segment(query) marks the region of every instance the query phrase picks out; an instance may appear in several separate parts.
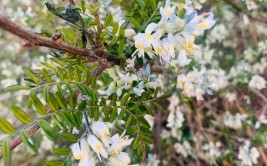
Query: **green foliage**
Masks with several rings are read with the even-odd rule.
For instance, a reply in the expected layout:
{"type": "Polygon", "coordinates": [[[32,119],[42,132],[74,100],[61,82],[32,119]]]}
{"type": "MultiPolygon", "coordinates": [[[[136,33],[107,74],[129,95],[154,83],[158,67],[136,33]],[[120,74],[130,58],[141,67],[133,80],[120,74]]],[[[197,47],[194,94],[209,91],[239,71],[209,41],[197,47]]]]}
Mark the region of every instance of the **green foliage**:
{"type": "Polygon", "coordinates": [[[3,157],[3,164],[4,166],[8,166],[10,162],[11,158],[11,153],[9,145],[9,140],[5,140],[2,144],[1,146],[1,150],[3,157]]]}
{"type": "Polygon", "coordinates": [[[0,118],[0,128],[4,133],[11,134],[15,132],[15,129],[11,123],[6,120],[2,118],[0,118]]]}
{"type": "Polygon", "coordinates": [[[20,108],[14,105],[12,105],[11,108],[12,113],[15,115],[17,119],[26,124],[28,124],[32,120],[30,116],[29,116],[20,108]]]}

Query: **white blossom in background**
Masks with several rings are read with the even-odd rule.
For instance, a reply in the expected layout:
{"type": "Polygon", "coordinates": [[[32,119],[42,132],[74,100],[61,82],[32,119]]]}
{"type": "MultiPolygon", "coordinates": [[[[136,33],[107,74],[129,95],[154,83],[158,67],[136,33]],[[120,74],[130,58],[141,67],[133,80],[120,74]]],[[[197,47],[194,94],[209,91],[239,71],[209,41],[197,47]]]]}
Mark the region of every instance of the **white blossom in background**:
{"type": "Polygon", "coordinates": [[[172,128],[170,129],[177,128],[178,128],[178,129],[182,127],[183,123],[185,120],[182,112],[181,111],[179,104],[179,100],[176,95],[173,95],[170,99],[170,104],[168,108],[170,112],[167,120],[167,127],[172,128]]]}
{"type": "Polygon", "coordinates": [[[250,141],[245,141],[244,145],[239,148],[239,151],[238,158],[241,162],[241,165],[246,166],[251,166],[258,163],[258,159],[260,155],[256,147],[251,147],[250,149],[250,141]]]}
{"type": "Polygon", "coordinates": [[[237,100],[237,96],[236,93],[232,92],[228,92],[224,94],[224,95],[227,100],[227,101],[231,103],[237,100]]]}
{"type": "Polygon", "coordinates": [[[255,128],[258,129],[260,128],[261,124],[267,124],[267,120],[265,115],[260,115],[256,123],[255,124],[255,128]]]}
{"type": "Polygon", "coordinates": [[[254,75],[251,80],[250,80],[248,85],[249,85],[250,88],[254,88],[258,90],[262,90],[262,89],[266,88],[266,80],[262,77],[258,75],[254,75]]]}
{"type": "Polygon", "coordinates": [[[209,142],[209,143],[204,145],[203,147],[202,145],[202,151],[203,149],[204,153],[202,157],[204,157],[204,159],[210,163],[214,163],[216,159],[217,158],[221,156],[222,152],[220,149],[221,147],[221,143],[219,142],[213,143],[215,142],[209,142]]]}
{"type": "Polygon", "coordinates": [[[228,30],[225,26],[224,24],[218,24],[220,25],[216,25],[211,31],[210,35],[208,36],[208,40],[213,43],[217,42],[221,42],[226,39],[229,35],[229,31],[228,30]]]}
{"type": "Polygon", "coordinates": [[[196,97],[197,100],[203,100],[203,95],[206,93],[211,94],[211,92],[209,88],[210,81],[209,81],[207,76],[206,73],[206,69],[202,68],[201,70],[193,69],[195,70],[191,71],[185,75],[186,74],[182,74],[178,75],[177,82],[177,87],[183,90],[183,94],[189,97],[196,97]]]}
{"type": "Polygon", "coordinates": [[[148,160],[147,158],[148,166],[159,166],[160,162],[160,161],[155,154],[148,154],[148,160]]]}
{"type": "Polygon", "coordinates": [[[230,128],[237,129],[241,129],[242,127],[242,123],[246,121],[244,120],[246,120],[248,116],[247,114],[243,114],[237,113],[234,115],[232,115],[228,110],[225,114],[224,112],[223,118],[223,122],[225,126],[230,128]]]}
{"type": "Polygon", "coordinates": [[[181,142],[183,143],[178,143],[174,144],[174,148],[176,151],[178,153],[182,155],[186,158],[190,155],[192,155],[192,148],[189,142],[185,140],[186,141],[181,142]]]}

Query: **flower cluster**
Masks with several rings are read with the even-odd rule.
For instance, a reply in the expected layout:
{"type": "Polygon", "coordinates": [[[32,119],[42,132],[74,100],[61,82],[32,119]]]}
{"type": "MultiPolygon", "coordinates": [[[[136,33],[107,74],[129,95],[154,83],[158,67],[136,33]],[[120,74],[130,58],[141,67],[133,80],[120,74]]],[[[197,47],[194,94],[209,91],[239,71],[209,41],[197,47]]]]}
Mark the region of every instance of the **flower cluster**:
{"type": "Polygon", "coordinates": [[[253,166],[251,165],[256,164],[258,163],[258,159],[260,155],[257,149],[257,148],[254,147],[250,148],[250,143],[251,145],[250,141],[245,141],[245,144],[239,148],[239,152],[238,157],[240,161],[241,159],[241,165],[248,166],[253,166]]]}
{"type": "Polygon", "coordinates": [[[247,119],[248,115],[244,114],[237,113],[236,115],[232,115],[231,113],[227,111],[223,116],[223,121],[224,125],[230,128],[237,129],[241,129],[242,127],[242,122],[243,122],[247,119]]]}
{"type": "Polygon", "coordinates": [[[95,158],[95,153],[99,159],[100,163],[106,162],[103,160],[107,160],[108,165],[112,165],[123,166],[130,164],[131,160],[129,156],[126,152],[122,152],[123,148],[124,148],[129,145],[130,145],[133,140],[133,138],[128,140],[128,136],[125,136],[125,132],[120,135],[116,134],[112,136],[110,136],[110,130],[107,125],[103,122],[97,121],[92,124],[92,133],[89,133],[87,139],[83,138],[78,142],[71,146],[73,157],[74,155],[75,159],[80,160],[79,165],[79,166],[96,165],[97,162],[95,158]]]}
{"type": "Polygon", "coordinates": [[[159,80],[158,80],[150,74],[150,65],[148,64],[145,69],[141,68],[137,74],[129,73],[131,72],[125,73],[118,68],[112,68],[107,70],[108,74],[112,78],[112,82],[111,82],[106,90],[99,90],[98,92],[103,95],[107,95],[108,96],[114,93],[121,97],[123,90],[132,90],[132,92],[138,96],[141,96],[145,89],[150,88],[156,88],[159,84],[159,80]]]}
{"type": "Polygon", "coordinates": [[[191,60],[187,57],[201,58],[201,54],[200,47],[195,44],[195,37],[203,34],[204,30],[210,29],[215,23],[213,19],[213,14],[211,13],[203,20],[204,16],[200,15],[197,15],[196,11],[188,7],[184,7],[184,4],[180,4],[171,6],[169,0],[167,0],[165,6],[160,8],[161,20],[157,23],[150,23],[146,28],[144,33],[139,33],[134,36],[136,51],[138,57],[144,57],[146,55],[152,58],[156,55],[163,61],[167,63],[177,60],[180,66],[184,66],[189,64],[191,60]],[[184,17],[179,17],[176,13],[182,12],[184,10],[186,11],[184,17]]]}
{"type": "Polygon", "coordinates": [[[204,68],[201,70],[194,69],[194,70],[189,72],[185,75],[186,74],[182,74],[178,75],[177,82],[178,89],[179,88],[183,90],[183,94],[189,97],[196,97],[198,101],[199,100],[203,100],[203,96],[206,92],[210,94],[211,94],[211,91],[209,87],[210,82],[207,77],[205,73],[205,69],[204,68]]]}

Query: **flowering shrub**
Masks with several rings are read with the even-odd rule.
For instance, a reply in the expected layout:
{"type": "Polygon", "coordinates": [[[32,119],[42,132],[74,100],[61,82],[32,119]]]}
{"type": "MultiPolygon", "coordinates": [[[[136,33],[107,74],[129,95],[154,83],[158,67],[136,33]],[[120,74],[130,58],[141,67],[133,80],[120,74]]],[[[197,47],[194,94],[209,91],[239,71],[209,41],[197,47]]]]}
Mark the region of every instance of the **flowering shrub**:
{"type": "Polygon", "coordinates": [[[71,165],[76,164],[80,166],[93,165],[225,165],[267,165],[266,148],[266,133],[267,120],[265,116],[267,108],[266,87],[266,62],[267,45],[265,28],[267,21],[262,16],[267,6],[262,0],[249,0],[237,2],[231,0],[215,1],[165,0],[106,0],[54,1],[43,4],[26,0],[19,2],[11,2],[4,0],[0,12],[0,28],[4,30],[0,33],[1,59],[0,68],[1,88],[5,91],[0,97],[2,113],[0,118],[1,140],[1,156],[4,165],[19,164],[18,155],[28,159],[36,153],[41,157],[29,160],[32,165],[71,165]],[[12,33],[25,41],[22,46],[20,40],[13,38],[12,33]],[[20,6],[16,10],[8,6],[20,6]],[[11,153],[12,150],[24,153],[11,153]],[[16,148],[19,144],[27,146],[16,148]]]}

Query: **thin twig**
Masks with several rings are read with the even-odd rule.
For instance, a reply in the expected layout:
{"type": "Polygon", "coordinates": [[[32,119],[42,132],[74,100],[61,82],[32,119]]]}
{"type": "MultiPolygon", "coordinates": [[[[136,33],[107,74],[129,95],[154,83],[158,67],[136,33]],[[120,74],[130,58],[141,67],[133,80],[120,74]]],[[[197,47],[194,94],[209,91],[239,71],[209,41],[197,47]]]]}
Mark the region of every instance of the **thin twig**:
{"type": "Polygon", "coordinates": [[[40,36],[36,34],[23,29],[11,21],[0,11],[0,28],[1,28],[25,40],[29,42],[28,45],[33,46],[43,46],[45,47],[57,49],[68,53],[74,55],[78,55],[86,57],[91,61],[89,62],[97,62],[101,61],[101,58],[106,58],[109,63],[118,64],[119,64],[119,60],[115,57],[117,56],[107,53],[103,48],[99,48],[92,50],[79,48],[77,47],[71,46],[61,41],[54,41],[53,39],[40,36]]]}

